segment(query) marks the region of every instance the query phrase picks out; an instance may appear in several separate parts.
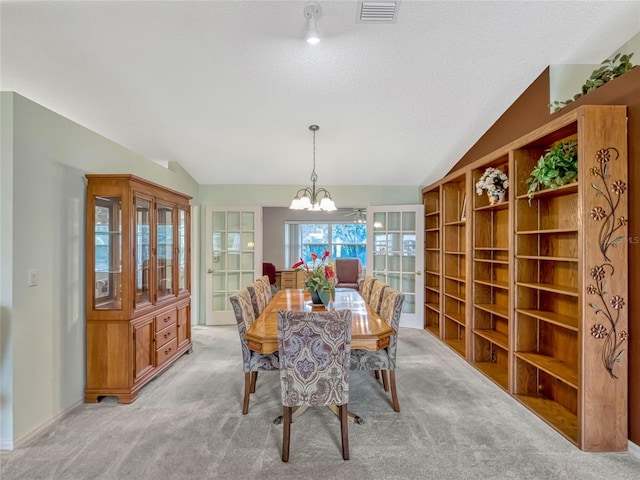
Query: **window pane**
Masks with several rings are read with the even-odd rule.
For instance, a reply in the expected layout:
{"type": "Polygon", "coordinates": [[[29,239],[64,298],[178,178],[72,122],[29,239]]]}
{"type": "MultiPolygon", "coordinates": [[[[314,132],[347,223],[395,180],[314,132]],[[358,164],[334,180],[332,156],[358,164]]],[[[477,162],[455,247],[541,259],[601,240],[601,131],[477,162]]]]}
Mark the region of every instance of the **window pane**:
{"type": "Polygon", "coordinates": [[[304,244],[328,244],[329,238],[329,225],[325,224],[302,224],[299,226],[303,245],[304,244]]]}

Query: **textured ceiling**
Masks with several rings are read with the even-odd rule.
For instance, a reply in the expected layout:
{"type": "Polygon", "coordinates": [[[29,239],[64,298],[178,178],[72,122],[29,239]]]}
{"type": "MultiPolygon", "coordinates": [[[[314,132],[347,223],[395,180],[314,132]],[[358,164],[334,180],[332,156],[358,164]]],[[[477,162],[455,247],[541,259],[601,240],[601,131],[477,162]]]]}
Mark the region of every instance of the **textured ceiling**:
{"type": "Polygon", "coordinates": [[[304,42],[306,22],[303,1],[264,1],[38,2],[1,2],[1,89],[15,91],[151,159],[178,162],[201,184],[307,184],[312,167],[312,138],[307,126],[317,123],[317,171],[321,185],[423,185],[436,180],[450,168],[548,65],[562,63],[599,63],[640,30],[640,2],[401,1],[396,23],[382,25],[357,23],[357,1],[320,1],[322,16],[318,23],[323,41],[315,47],[304,42]]]}

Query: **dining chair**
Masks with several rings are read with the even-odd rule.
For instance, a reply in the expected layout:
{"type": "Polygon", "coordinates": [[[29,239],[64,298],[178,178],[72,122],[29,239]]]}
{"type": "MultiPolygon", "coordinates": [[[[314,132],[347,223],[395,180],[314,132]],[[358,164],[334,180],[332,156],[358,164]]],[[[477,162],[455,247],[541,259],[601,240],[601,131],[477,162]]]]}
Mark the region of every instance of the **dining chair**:
{"type": "Polygon", "coordinates": [[[273,296],[271,286],[271,281],[269,275],[264,274],[263,276],[258,279],[258,280],[262,281],[263,285],[263,287],[267,301],[267,303],[271,300],[273,296]]]}
{"type": "Polygon", "coordinates": [[[280,367],[279,361],[277,353],[270,354],[266,355],[255,352],[249,349],[248,342],[245,336],[247,330],[253,323],[255,319],[251,298],[248,289],[244,289],[228,297],[232,305],[238,328],[240,339],[243,360],[244,382],[244,395],[242,409],[243,416],[248,413],[250,393],[255,393],[258,371],[277,371],[280,367]]]}
{"type": "Polygon", "coordinates": [[[257,318],[262,312],[270,300],[270,298],[268,298],[262,278],[259,278],[247,287],[251,299],[251,303],[254,311],[254,317],[257,318]]]}
{"type": "Polygon", "coordinates": [[[349,460],[348,426],[347,422],[348,414],[350,355],[352,314],[348,309],[320,312],[311,312],[280,310],[277,317],[280,366],[281,392],[283,408],[283,436],[282,461],[288,463],[293,407],[320,406],[338,405],[341,428],[343,460],[349,460]]]}
{"type": "Polygon", "coordinates": [[[381,318],[389,325],[394,332],[390,338],[390,343],[385,349],[374,351],[355,349],[351,349],[350,370],[372,370],[375,372],[381,371],[385,391],[389,390],[386,373],[387,369],[389,372],[392,402],[394,411],[399,412],[400,410],[396,387],[395,374],[397,343],[399,323],[404,299],[405,295],[397,290],[389,287],[383,291],[380,313],[381,318]]]}
{"type": "Polygon", "coordinates": [[[380,313],[380,307],[384,290],[387,288],[387,284],[376,278],[371,288],[371,292],[370,297],[368,302],[367,302],[371,309],[377,313],[380,313]]]}
{"type": "Polygon", "coordinates": [[[360,294],[364,300],[368,303],[371,295],[371,289],[376,279],[374,276],[367,275],[362,282],[360,289],[360,294]]]}

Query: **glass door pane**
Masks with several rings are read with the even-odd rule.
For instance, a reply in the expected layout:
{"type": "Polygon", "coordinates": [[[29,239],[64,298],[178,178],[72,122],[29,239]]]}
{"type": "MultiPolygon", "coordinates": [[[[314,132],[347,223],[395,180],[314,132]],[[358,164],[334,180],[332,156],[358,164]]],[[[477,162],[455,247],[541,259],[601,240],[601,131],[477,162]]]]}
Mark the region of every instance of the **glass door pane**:
{"type": "Polygon", "coordinates": [[[188,280],[189,278],[189,270],[187,260],[187,252],[188,246],[186,243],[188,223],[187,218],[187,210],[179,207],[178,212],[178,260],[178,292],[189,290],[188,280]]]}
{"type": "Polygon", "coordinates": [[[136,197],[135,202],[136,213],[135,218],[135,308],[151,303],[150,294],[150,261],[151,253],[150,249],[151,245],[150,233],[151,201],[148,199],[136,197]]]}
{"type": "Polygon", "coordinates": [[[157,214],[157,230],[156,234],[157,250],[157,299],[174,295],[173,278],[174,256],[174,208],[170,206],[158,205],[156,210],[157,214]]]}
{"type": "Polygon", "coordinates": [[[120,197],[97,197],[95,201],[94,265],[95,288],[94,293],[94,309],[99,310],[122,310],[122,262],[122,205],[120,197]]]}
{"type": "Polygon", "coordinates": [[[416,307],[422,304],[423,293],[422,288],[422,250],[415,247],[423,242],[423,205],[406,205],[404,206],[380,206],[368,208],[368,224],[373,225],[373,229],[368,235],[368,250],[372,258],[367,263],[367,273],[376,277],[391,287],[404,293],[405,297],[402,312],[401,325],[422,327],[423,323],[422,317],[424,309],[416,307]]]}
{"type": "Polygon", "coordinates": [[[212,211],[208,212],[207,230],[210,240],[207,246],[207,263],[209,275],[207,281],[207,324],[214,325],[229,324],[236,323],[229,299],[230,295],[251,284],[255,279],[261,275],[261,262],[257,257],[257,250],[256,243],[262,233],[257,229],[261,226],[258,208],[248,208],[223,211],[212,211]]]}

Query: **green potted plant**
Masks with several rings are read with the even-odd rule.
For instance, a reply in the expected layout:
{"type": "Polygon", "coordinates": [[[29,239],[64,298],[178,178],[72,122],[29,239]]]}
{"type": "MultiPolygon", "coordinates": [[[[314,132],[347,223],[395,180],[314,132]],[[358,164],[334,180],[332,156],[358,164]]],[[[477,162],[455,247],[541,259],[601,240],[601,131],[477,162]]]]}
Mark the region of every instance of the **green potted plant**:
{"type": "Polygon", "coordinates": [[[568,140],[559,143],[548,149],[544,155],[542,155],[531,172],[529,177],[525,182],[530,184],[527,194],[530,200],[534,197],[534,192],[541,188],[557,189],[558,187],[574,181],[578,173],[577,140],[568,140]]]}
{"type": "Polygon", "coordinates": [[[624,54],[618,53],[614,58],[603,61],[600,67],[592,72],[591,76],[587,79],[581,88],[581,91],[575,94],[573,98],[563,101],[555,101],[548,106],[553,109],[553,112],[557,112],[569,104],[590,92],[595,90],[610,81],[626,73],[635,67],[630,60],[634,53],[624,54]]]}

